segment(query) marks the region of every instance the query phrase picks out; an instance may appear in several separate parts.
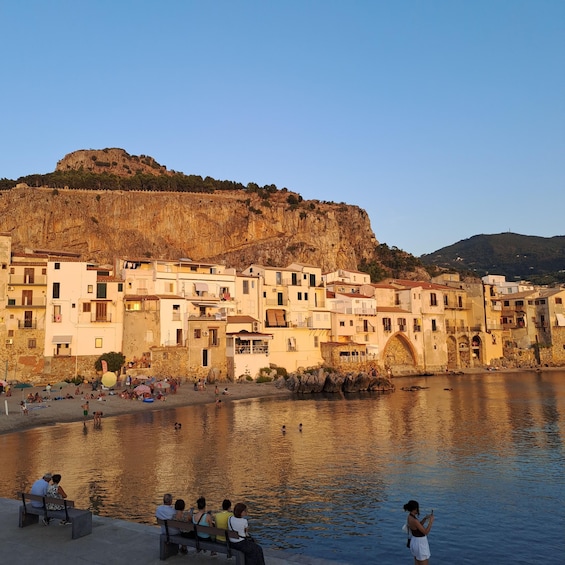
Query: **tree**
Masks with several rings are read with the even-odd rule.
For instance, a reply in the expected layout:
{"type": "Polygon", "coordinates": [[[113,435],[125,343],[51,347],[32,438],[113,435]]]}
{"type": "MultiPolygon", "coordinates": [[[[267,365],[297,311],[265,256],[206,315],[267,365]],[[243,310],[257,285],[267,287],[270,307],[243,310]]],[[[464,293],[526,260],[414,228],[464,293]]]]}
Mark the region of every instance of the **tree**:
{"type": "Polygon", "coordinates": [[[121,353],[113,352],[109,352],[103,354],[95,361],[94,366],[97,371],[102,371],[102,360],[107,362],[108,371],[116,372],[119,371],[125,362],[125,356],[121,353]]]}

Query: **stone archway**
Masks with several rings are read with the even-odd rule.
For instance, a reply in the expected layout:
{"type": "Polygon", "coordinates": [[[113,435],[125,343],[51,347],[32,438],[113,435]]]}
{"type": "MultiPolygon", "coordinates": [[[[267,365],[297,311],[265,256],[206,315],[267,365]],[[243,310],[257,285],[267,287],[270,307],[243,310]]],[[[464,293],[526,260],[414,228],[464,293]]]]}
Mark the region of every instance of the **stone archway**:
{"type": "Polygon", "coordinates": [[[468,368],[472,367],[471,353],[469,340],[467,336],[463,336],[458,339],[458,350],[461,368],[468,368]]]}
{"type": "Polygon", "coordinates": [[[383,352],[383,363],[386,368],[392,370],[393,374],[399,374],[407,372],[414,372],[417,368],[417,357],[411,343],[406,339],[405,335],[399,332],[390,337],[385,346],[383,352]]]}
{"type": "Polygon", "coordinates": [[[484,351],[483,344],[481,338],[477,335],[473,335],[471,342],[471,360],[474,365],[482,366],[484,363],[483,359],[484,355],[484,351]]]}
{"type": "Polygon", "coordinates": [[[456,339],[452,336],[448,336],[447,341],[447,369],[453,371],[459,369],[459,359],[456,339]]]}

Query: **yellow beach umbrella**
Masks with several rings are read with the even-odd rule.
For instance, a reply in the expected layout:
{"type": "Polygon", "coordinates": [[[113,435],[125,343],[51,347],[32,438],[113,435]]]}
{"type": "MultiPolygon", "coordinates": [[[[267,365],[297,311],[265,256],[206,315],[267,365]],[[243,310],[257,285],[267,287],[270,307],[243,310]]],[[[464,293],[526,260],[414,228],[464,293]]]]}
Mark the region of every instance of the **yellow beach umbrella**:
{"type": "Polygon", "coordinates": [[[110,388],[114,386],[116,384],[117,380],[115,373],[109,371],[109,372],[104,373],[102,377],[102,384],[107,387],[110,388]]]}

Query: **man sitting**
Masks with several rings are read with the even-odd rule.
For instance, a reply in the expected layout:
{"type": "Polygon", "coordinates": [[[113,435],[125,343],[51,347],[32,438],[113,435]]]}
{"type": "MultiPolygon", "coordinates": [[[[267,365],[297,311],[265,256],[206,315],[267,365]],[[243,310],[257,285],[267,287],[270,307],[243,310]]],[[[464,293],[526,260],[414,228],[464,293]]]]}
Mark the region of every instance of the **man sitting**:
{"type": "MultiPolygon", "coordinates": [[[[157,519],[167,520],[171,520],[175,518],[176,512],[175,508],[173,506],[173,498],[172,494],[168,493],[163,496],[163,504],[157,507],[155,515],[157,519]]],[[[169,528],[169,535],[175,535],[180,533],[180,530],[173,528],[169,528]]],[[[161,525],[161,533],[166,533],[165,525],[161,525]]]]}

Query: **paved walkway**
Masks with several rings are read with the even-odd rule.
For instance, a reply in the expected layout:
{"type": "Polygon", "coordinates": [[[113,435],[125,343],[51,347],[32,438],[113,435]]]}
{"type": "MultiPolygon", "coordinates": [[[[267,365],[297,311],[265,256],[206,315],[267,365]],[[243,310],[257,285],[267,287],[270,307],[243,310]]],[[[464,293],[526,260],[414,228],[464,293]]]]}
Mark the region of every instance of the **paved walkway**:
{"type": "MultiPolygon", "coordinates": [[[[94,516],[92,534],[75,540],[71,539],[70,527],[54,524],[47,527],[40,523],[23,528],[18,528],[19,501],[0,498],[0,544],[1,550],[0,563],[8,563],[14,565],[37,563],[44,565],[88,565],[92,564],[107,565],[122,565],[128,563],[139,565],[154,565],[166,563],[172,565],[235,565],[235,559],[227,560],[225,555],[212,556],[199,554],[189,548],[189,555],[179,555],[171,557],[165,562],[159,560],[159,527],[94,516]]],[[[265,550],[266,565],[286,565],[291,564],[314,565],[330,565],[330,562],[301,556],[265,550]]]]}

